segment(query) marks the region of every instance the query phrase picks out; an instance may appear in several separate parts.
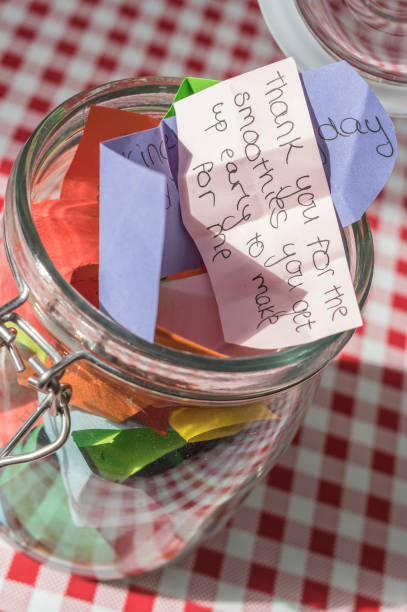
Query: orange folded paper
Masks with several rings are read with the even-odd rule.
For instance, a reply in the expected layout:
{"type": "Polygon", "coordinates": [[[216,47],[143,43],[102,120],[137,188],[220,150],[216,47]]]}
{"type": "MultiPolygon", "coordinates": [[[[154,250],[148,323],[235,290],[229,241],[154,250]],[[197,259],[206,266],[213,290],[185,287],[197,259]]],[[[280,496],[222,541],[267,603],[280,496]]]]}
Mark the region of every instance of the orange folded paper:
{"type": "MultiPolygon", "coordinates": [[[[70,365],[61,379],[63,383],[68,384],[72,387],[72,398],[70,403],[72,407],[76,407],[102,417],[118,422],[131,418],[144,409],[148,408],[154,404],[168,406],[168,402],[162,402],[154,396],[138,388],[132,387],[128,384],[114,379],[101,370],[86,362],[78,362],[70,365]]],[[[31,388],[28,382],[28,378],[33,373],[29,367],[24,372],[18,375],[18,381],[20,385],[31,388]]],[[[51,367],[51,360],[47,359],[45,363],[46,367],[51,367]]]]}

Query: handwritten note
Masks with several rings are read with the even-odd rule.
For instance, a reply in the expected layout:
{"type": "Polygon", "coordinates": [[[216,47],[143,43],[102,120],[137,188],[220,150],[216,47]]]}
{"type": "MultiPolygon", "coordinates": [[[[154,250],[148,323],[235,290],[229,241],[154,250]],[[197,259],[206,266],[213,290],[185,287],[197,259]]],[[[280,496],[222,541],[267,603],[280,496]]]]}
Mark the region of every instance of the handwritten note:
{"type": "Polygon", "coordinates": [[[315,133],[334,204],[341,222],[344,227],[358,220],[381,190],[392,172],[397,152],[396,134],[392,121],[365,80],[345,61],[341,61],[302,73],[301,78],[309,105],[315,133]]]}
{"type": "MultiPolygon", "coordinates": [[[[138,208],[143,207],[150,208],[150,201],[162,198],[165,209],[165,230],[161,271],[162,277],[200,266],[202,261],[194,242],[184,227],[181,216],[178,191],[176,182],[178,169],[178,148],[175,116],[163,121],[159,127],[139,132],[104,142],[101,146],[116,152],[113,165],[104,167],[104,174],[114,176],[119,166],[129,167],[125,160],[132,162],[134,166],[128,171],[135,175],[141,169],[151,171],[152,180],[148,192],[144,191],[144,200],[139,199],[138,208]],[[166,178],[166,189],[164,195],[154,187],[154,178],[159,173],[166,178]]],[[[115,195],[116,205],[112,212],[112,217],[110,221],[113,225],[117,209],[135,224],[140,232],[143,233],[143,227],[137,219],[134,199],[130,198],[127,183],[131,183],[134,178],[125,174],[121,188],[115,195]]],[[[108,223],[107,234],[102,231],[100,235],[101,249],[105,249],[104,244],[111,242],[111,231],[108,223]]],[[[120,243],[116,256],[122,256],[121,250],[126,247],[124,243],[120,243]]],[[[104,176],[101,188],[105,189],[110,176],[104,176]]],[[[154,220],[151,216],[151,223],[154,224],[154,220]]]]}
{"type": "Polygon", "coordinates": [[[294,61],[289,58],[223,82],[175,103],[179,143],[179,168],[178,181],[183,221],[198,247],[208,271],[218,305],[225,341],[261,349],[270,349],[301,344],[362,325],[335,213],[302,87],[294,61]]]}
{"type": "MultiPolygon", "coordinates": [[[[391,119],[366,81],[346,61],[340,61],[312,70],[304,72],[300,75],[325,171],[336,211],[343,227],[358,221],[384,186],[393,169],[397,153],[397,145],[395,129],[391,119]]],[[[213,80],[186,78],[182,83],[175,97],[174,102],[212,86],[218,82],[213,80]]],[[[166,116],[174,114],[173,104],[166,116]]]]}
{"type": "MultiPolygon", "coordinates": [[[[336,62],[328,66],[305,72],[300,76],[326,178],[330,186],[332,199],[341,224],[345,226],[358,220],[382,188],[391,172],[395,161],[397,147],[395,133],[392,122],[367,84],[346,62],[336,62]]],[[[199,266],[203,263],[200,254],[181,220],[177,182],[178,164],[177,127],[172,106],[161,126],[110,140],[105,146],[118,154],[111,168],[107,167],[105,172],[114,174],[118,166],[123,165],[130,170],[129,161],[133,162],[132,174],[124,172],[121,189],[111,191],[115,203],[101,233],[101,252],[107,248],[109,254],[101,281],[108,292],[109,288],[120,295],[127,318],[123,319],[117,313],[115,304],[107,311],[115,318],[139,335],[145,332],[139,322],[148,315],[148,333],[142,337],[151,341],[155,314],[157,310],[156,301],[148,308],[146,300],[140,312],[134,296],[139,277],[129,275],[125,282],[134,288],[122,293],[114,261],[125,259],[124,266],[131,265],[126,258],[130,247],[120,239],[113,240],[111,231],[118,209],[130,219],[134,219],[134,199],[130,198],[131,184],[136,180],[133,174],[147,169],[166,175],[166,192],[152,182],[150,191],[145,183],[144,204],[138,197],[138,206],[146,206],[148,200],[164,199],[165,215],[161,267],[159,273],[162,277],[199,266]]],[[[205,166],[201,168],[200,181],[204,181],[205,171],[211,180],[217,178],[221,161],[230,190],[225,194],[229,199],[237,195],[244,196],[243,188],[254,202],[255,194],[250,191],[249,186],[260,191],[263,197],[263,213],[270,216],[268,231],[260,237],[256,237],[256,232],[247,238],[254,238],[241,253],[244,259],[250,249],[251,263],[259,263],[262,256],[255,253],[263,247],[264,261],[274,254],[275,262],[285,256],[286,275],[291,274],[289,288],[296,301],[291,303],[287,298],[283,311],[291,314],[279,314],[280,320],[287,315],[300,324],[305,324],[315,316],[320,316],[316,311],[305,308],[307,300],[300,301],[301,296],[306,295],[307,287],[304,282],[306,262],[313,246],[307,248],[304,253],[291,254],[290,245],[294,244],[289,235],[289,221],[284,221],[287,232],[286,242],[280,242],[280,255],[269,250],[268,256],[265,244],[271,245],[276,233],[283,238],[283,220],[298,198],[297,212],[290,215],[290,222],[298,215],[298,209],[309,215],[312,211],[312,203],[305,207],[304,202],[310,194],[317,197],[313,191],[309,192],[307,181],[296,183],[300,176],[291,177],[294,183],[290,192],[290,183],[283,183],[284,173],[276,168],[270,169],[277,155],[275,151],[267,157],[264,152],[269,145],[263,143],[265,132],[262,127],[258,143],[240,142],[246,147],[251,146],[252,150],[261,145],[262,155],[257,161],[260,165],[251,172],[252,176],[249,183],[244,183],[239,176],[243,162],[250,168],[243,147],[232,148],[229,139],[221,160],[210,160],[216,167],[210,172],[205,166]],[[270,195],[272,180],[276,189],[274,195],[270,195]],[[272,214],[274,224],[279,223],[279,228],[271,228],[272,214]],[[295,304],[298,311],[292,311],[291,304],[295,304]],[[279,194],[277,189],[286,188],[279,194]],[[298,189],[298,194],[291,193],[298,189]]],[[[175,284],[168,285],[160,298],[159,324],[196,342],[202,342],[202,334],[190,334],[192,322],[198,317],[201,322],[208,320],[215,307],[212,289],[203,296],[201,282],[197,295],[197,281],[188,286],[188,281],[175,281],[175,284]],[[196,300],[197,311],[180,307],[183,298],[196,300]],[[177,309],[185,313],[185,317],[179,317],[173,309],[168,311],[167,306],[172,298],[178,303],[177,309]],[[164,319],[171,318],[171,326],[160,320],[164,312],[164,319]],[[169,311],[175,313],[172,318],[166,315],[169,311]],[[208,309],[201,307],[204,302],[208,305],[208,309]]],[[[249,90],[243,90],[232,107],[237,115],[236,131],[242,136],[256,138],[250,131],[255,104],[252,100],[246,100],[246,94],[253,96],[249,90]]],[[[268,290],[264,275],[259,277],[256,304],[266,320],[261,326],[272,325],[271,320],[266,318],[276,290],[284,292],[284,283],[278,288],[272,274],[281,277],[276,264],[268,267],[269,280],[273,282],[273,297],[268,290]]],[[[267,121],[274,120],[274,130],[281,123],[280,136],[291,120],[287,115],[278,115],[286,105],[289,84],[275,82],[274,95],[279,96],[273,103],[273,110],[266,112],[267,121]]],[[[236,343],[226,342],[218,333],[220,327],[219,316],[214,326],[214,333],[205,336],[207,347],[235,357],[241,348],[236,343]]],[[[175,103],[215,85],[215,80],[188,78],[182,83],[175,97],[175,103]]],[[[205,132],[206,136],[216,133],[217,137],[227,136],[221,107],[214,101],[211,108],[212,127],[205,132]]],[[[344,306],[341,312],[337,310],[335,324],[351,319],[343,314],[349,308],[340,294],[343,288],[339,288],[336,296],[335,289],[319,303],[332,299],[328,305],[344,306]]],[[[313,247],[322,252],[317,256],[327,258],[330,262],[336,255],[333,240],[326,235],[313,247]]],[[[100,112],[94,109],[89,116],[93,126],[98,119],[102,120],[106,112],[113,111],[118,114],[117,120],[124,121],[129,113],[103,108],[100,112]]],[[[232,233],[238,235],[247,220],[241,220],[239,226],[231,231],[229,218],[223,227],[218,227],[220,240],[225,233],[225,240],[230,240],[232,233]]],[[[142,262],[147,258],[146,266],[141,265],[150,275],[151,269],[150,256],[147,251],[137,249],[137,261],[142,262]]],[[[289,149],[291,159],[303,154],[294,141],[289,149]]],[[[156,300],[158,292],[158,280],[154,279],[154,291],[143,297],[156,300]]],[[[218,252],[218,260],[225,257],[233,247],[233,243],[218,252]]],[[[264,109],[256,115],[256,130],[264,115],[264,109]]],[[[133,234],[133,242],[137,242],[137,231],[144,232],[139,223],[133,234]]],[[[320,318],[318,323],[312,323],[313,334],[325,319],[320,318]]],[[[114,177],[105,176],[102,181],[102,189],[114,177]]],[[[308,229],[323,222],[321,215],[318,222],[308,222],[308,229]]],[[[236,199],[242,209],[248,198],[236,199]]],[[[200,119],[198,115],[190,118],[198,127],[200,119]]],[[[258,218],[251,210],[249,224],[258,218]]],[[[270,350],[256,343],[254,350],[270,350]]],[[[256,205],[256,210],[262,217],[261,206],[256,205]]],[[[88,129],[88,134],[91,139],[94,129],[88,129]]],[[[145,275],[146,282],[150,282],[153,277],[145,275]]],[[[271,94],[264,103],[270,105],[271,94]]],[[[286,170],[290,172],[294,165],[294,161],[286,170]]],[[[273,335],[279,325],[273,324],[273,335]]],[[[309,269],[306,278],[311,279],[309,269]]],[[[326,271],[325,278],[332,274],[326,271]]],[[[302,335],[308,330],[304,326],[302,335]]],[[[121,129],[129,128],[127,123],[121,129]]],[[[231,129],[231,119],[227,130],[231,129]]],[[[302,221],[308,220],[303,216],[302,221]]]]}

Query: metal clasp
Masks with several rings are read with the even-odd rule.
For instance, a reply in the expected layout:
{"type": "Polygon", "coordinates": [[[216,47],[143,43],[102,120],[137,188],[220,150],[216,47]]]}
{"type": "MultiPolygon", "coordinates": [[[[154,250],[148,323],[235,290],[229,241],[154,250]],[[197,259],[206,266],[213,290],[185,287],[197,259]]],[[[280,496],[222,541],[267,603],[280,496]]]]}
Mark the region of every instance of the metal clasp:
{"type": "Polygon", "coordinates": [[[47,394],[36,409],[20,428],[4,448],[0,451],[0,468],[11,465],[38,460],[54,453],[64,445],[70,434],[71,424],[69,406],[69,402],[71,395],[71,388],[67,385],[61,385],[59,392],[56,395],[52,390],[47,394]],[[40,449],[26,453],[21,453],[17,455],[9,455],[17,445],[31,429],[45,411],[54,408],[56,413],[60,415],[61,421],[60,433],[56,439],[46,446],[40,449]]]}
{"type": "Polygon", "coordinates": [[[17,298],[0,307],[0,347],[7,350],[17,372],[20,373],[26,370],[24,362],[15,344],[16,329],[6,326],[6,322],[12,322],[40,347],[53,362],[52,368],[47,368],[35,355],[29,358],[28,362],[37,374],[28,379],[29,383],[36,389],[45,395],[37,407],[5,446],[0,451],[0,467],[26,462],[38,460],[56,452],[67,440],[70,434],[71,424],[69,404],[72,392],[71,386],[59,383],[65,369],[58,366],[63,358],[42,336],[32,325],[14,311],[28,299],[28,290],[17,275],[17,281],[20,292],[17,298]],[[55,440],[46,446],[35,451],[13,455],[11,453],[39,419],[48,409],[60,417],[61,421],[59,434],[55,440]]]}
{"type": "Polygon", "coordinates": [[[19,293],[17,297],[0,307],[0,349],[7,350],[17,372],[25,372],[26,366],[15,344],[15,332],[4,324],[8,322],[13,323],[38,345],[51,360],[52,364],[47,368],[35,355],[29,358],[28,362],[37,374],[29,377],[28,382],[36,389],[45,395],[39,405],[3,449],[0,449],[0,468],[5,466],[39,459],[54,453],[61,448],[69,437],[71,425],[69,404],[72,392],[70,386],[60,382],[67,367],[79,360],[83,360],[121,380],[127,381],[132,379],[119,368],[113,364],[102,360],[93,353],[81,348],[64,356],[60,355],[29,322],[14,311],[28,300],[29,291],[19,272],[9,248],[6,234],[4,234],[4,244],[11,270],[16,281],[19,293]],[[10,456],[11,452],[47,409],[60,416],[61,422],[60,431],[57,438],[44,448],[28,453],[10,456]]]}

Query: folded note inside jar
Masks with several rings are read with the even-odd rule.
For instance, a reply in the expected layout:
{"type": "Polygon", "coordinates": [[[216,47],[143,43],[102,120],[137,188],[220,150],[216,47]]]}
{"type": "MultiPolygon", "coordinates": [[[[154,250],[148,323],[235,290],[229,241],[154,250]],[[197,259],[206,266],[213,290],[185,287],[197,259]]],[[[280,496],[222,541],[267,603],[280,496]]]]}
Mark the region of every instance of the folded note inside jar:
{"type": "Polygon", "coordinates": [[[99,194],[99,146],[101,142],[118,136],[152,128],[158,125],[159,121],[151,116],[93,104],[90,108],[88,116],[80,142],[62,184],[61,193],[61,199],[97,199],[99,194]]]}
{"type": "Polygon", "coordinates": [[[139,427],[140,428],[124,429],[119,431],[101,430],[87,430],[75,431],[71,434],[79,448],[85,449],[90,458],[97,468],[101,476],[107,479],[121,482],[152,462],[185,445],[185,440],[173,430],[169,429],[165,436],[161,436],[149,428],[139,427]]]}
{"type": "Polygon", "coordinates": [[[199,442],[223,437],[233,435],[244,429],[247,424],[258,421],[281,418],[272,412],[266,402],[259,402],[253,404],[234,406],[181,406],[171,409],[169,421],[170,425],[188,442],[199,442]]]}

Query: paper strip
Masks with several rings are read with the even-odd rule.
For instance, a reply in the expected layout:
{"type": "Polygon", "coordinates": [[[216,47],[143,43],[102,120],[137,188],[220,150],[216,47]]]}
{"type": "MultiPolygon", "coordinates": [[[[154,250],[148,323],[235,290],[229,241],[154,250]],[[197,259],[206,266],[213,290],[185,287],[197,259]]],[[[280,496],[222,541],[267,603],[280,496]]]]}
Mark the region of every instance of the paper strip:
{"type": "Polygon", "coordinates": [[[141,166],[134,173],[134,163],[107,146],[101,146],[100,155],[100,235],[101,241],[99,263],[99,293],[100,307],[119,323],[148,342],[153,342],[155,329],[165,230],[167,182],[164,174],[141,166]],[[122,208],[123,194],[132,207],[122,208]],[[152,198],[152,193],[158,196],[152,198]]]}
{"type": "Polygon", "coordinates": [[[208,406],[196,407],[182,406],[171,409],[169,423],[187,442],[196,442],[210,440],[235,434],[242,430],[247,424],[252,422],[277,418],[270,410],[265,402],[260,402],[248,405],[221,407],[223,406],[207,407],[208,406]]]}
{"type": "Polygon", "coordinates": [[[11,321],[5,322],[5,327],[15,329],[17,332],[15,339],[16,344],[18,349],[20,344],[38,357],[42,363],[45,363],[47,359],[47,355],[46,354],[35,341],[30,338],[18,325],[11,321]]]}
{"type": "Polygon", "coordinates": [[[264,349],[286,347],[305,343],[361,325],[361,319],[347,264],[339,229],[295,62],[290,58],[221,83],[175,103],[179,142],[179,186],[183,221],[199,248],[209,274],[217,301],[225,340],[232,343],[264,349]]]}
{"type": "MultiPolygon", "coordinates": [[[[165,403],[156,396],[134,388],[129,388],[128,384],[113,379],[99,370],[95,373],[90,365],[78,362],[71,365],[64,374],[63,382],[70,385],[73,390],[72,405],[94,415],[107,418],[111,421],[122,422],[132,418],[139,412],[150,407],[154,404],[161,404],[165,403]]],[[[18,375],[18,384],[33,389],[27,380],[33,372],[31,368],[27,368],[24,372],[18,375]]],[[[44,364],[49,368],[52,364],[50,358],[44,364]]],[[[31,406],[31,412],[34,406],[31,406]]]]}
{"type": "Polygon", "coordinates": [[[136,472],[164,455],[185,445],[185,440],[174,431],[169,429],[165,437],[161,436],[149,428],[142,427],[134,429],[126,429],[113,433],[107,430],[84,430],[73,432],[72,436],[79,447],[84,448],[98,469],[101,476],[109,480],[122,482],[136,472]]]}
{"type": "Polygon", "coordinates": [[[99,264],[90,264],[88,265],[80,266],[73,270],[71,277],[71,285],[87,300],[95,307],[99,309],[99,283],[98,279],[99,273],[99,264]]]}
{"type": "Polygon", "coordinates": [[[394,126],[390,118],[365,80],[345,61],[342,61],[302,73],[301,78],[309,105],[315,133],[334,204],[343,227],[359,220],[381,190],[392,172],[396,158],[397,146],[394,126]]]}
{"type": "MultiPolygon", "coordinates": [[[[110,156],[110,165],[105,164],[101,178],[101,202],[106,196],[104,192],[115,177],[120,167],[126,167],[125,172],[121,172],[122,182],[120,189],[115,190],[115,206],[102,211],[106,222],[104,227],[101,226],[100,237],[101,251],[108,247],[111,259],[127,257],[127,241],[121,241],[112,244],[111,235],[111,228],[116,222],[117,212],[134,225],[134,236],[138,231],[142,237],[145,231],[139,215],[135,216],[135,205],[132,196],[132,183],[139,172],[144,177],[146,172],[150,171],[152,178],[145,186],[137,199],[137,209],[149,210],[151,228],[155,226],[151,202],[159,203],[165,210],[165,233],[160,276],[163,277],[200,266],[202,261],[194,242],[183,225],[180,211],[178,190],[176,185],[178,161],[176,121],[173,117],[164,121],[156,128],[113,139],[103,143],[101,147],[101,156],[105,147],[117,153],[117,156],[110,156]],[[161,190],[161,182],[156,179],[157,175],[165,177],[166,185],[165,193],[161,190]],[[111,251],[116,244],[116,252],[111,251]]],[[[133,268],[136,262],[143,262],[143,253],[139,252],[138,259],[127,262],[133,268]]],[[[133,282],[130,274],[128,282],[133,282]]],[[[105,274],[110,273],[106,266],[105,274]]],[[[108,267],[109,260],[105,260],[108,267]]]]}
{"type": "Polygon", "coordinates": [[[243,347],[225,342],[224,339],[217,304],[207,272],[192,276],[162,281],[160,285],[159,303],[157,318],[157,325],[171,330],[175,333],[191,341],[214,351],[221,355],[232,357],[238,357],[269,353],[269,350],[265,351],[243,347]]]}
{"type": "Polygon", "coordinates": [[[77,149],[62,184],[60,198],[65,199],[78,199],[87,200],[97,199],[98,195],[99,171],[99,146],[100,142],[126,134],[142,130],[150,129],[158,125],[159,121],[150,116],[103,106],[91,106],[82,136],[77,149]]]}
{"type": "Polygon", "coordinates": [[[43,201],[33,205],[32,210],[33,219],[42,242],[50,258],[60,274],[70,283],[73,271],[77,268],[91,264],[97,264],[99,260],[99,206],[97,200],[86,200],[56,199],[43,201]]]}
{"type": "Polygon", "coordinates": [[[175,115],[174,103],[179,100],[189,96],[215,84],[219,82],[215,80],[201,78],[191,77],[186,77],[182,82],[175,96],[172,104],[165,117],[166,118],[170,117],[175,115]]]}
{"type": "Polygon", "coordinates": [[[157,401],[157,402],[147,406],[137,413],[136,419],[146,426],[151,428],[160,435],[165,436],[168,428],[169,416],[169,408],[173,403],[162,401],[161,402],[157,401]]]}

